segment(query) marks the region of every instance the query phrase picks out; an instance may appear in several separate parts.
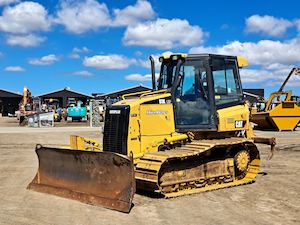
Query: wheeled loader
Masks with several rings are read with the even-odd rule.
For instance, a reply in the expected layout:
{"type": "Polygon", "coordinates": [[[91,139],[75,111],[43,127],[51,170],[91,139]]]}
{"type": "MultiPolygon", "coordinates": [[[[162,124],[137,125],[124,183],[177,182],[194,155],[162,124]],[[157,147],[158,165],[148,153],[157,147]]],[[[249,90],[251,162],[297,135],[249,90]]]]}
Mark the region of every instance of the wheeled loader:
{"type": "Polygon", "coordinates": [[[106,109],[102,147],[99,142],[82,137],[72,136],[69,148],[56,148],[37,145],[36,150],[39,162],[38,172],[28,188],[36,191],[49,193],[124,212],[129,212],[132,206],[132,201],[136,188],[151,192],[155,192],[167,198],[236,186],[253,182],[259,171],[260,165],[260,155],[255,142],[266,143],[274,147],[276,139],[255,137],[249,120],[250,110],[243,98],[239,67],[247,66],[247,60],[241,57],[207,54],[175,54],[160,57],[161,67],[159,79],[155,79],[154,60],[150,57],[152,72],[152,82],[153,90],[131,94],[124,95],[121,100],[106,109]]]}

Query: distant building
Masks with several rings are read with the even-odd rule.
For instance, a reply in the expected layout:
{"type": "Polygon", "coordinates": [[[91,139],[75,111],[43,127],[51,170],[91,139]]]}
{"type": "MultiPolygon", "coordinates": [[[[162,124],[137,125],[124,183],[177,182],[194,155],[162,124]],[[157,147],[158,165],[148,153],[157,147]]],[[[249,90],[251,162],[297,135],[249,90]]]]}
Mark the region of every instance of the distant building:
{"type": "Polygon", "coordinates": [[[10,114],[14,115],[17,110],[19,109],[19,104],[21,101],[23,96],[21,94],[6,90],[2,89],[0,89],[0,112],[2,115],[3,116],[7,116],[10,114]]]}
{"type": "Polygon", "coordinates": [[[107,105],[109,105],[115,102],[120,100],[123,95],[128,94],[139,92],[148,91],[152,89],[141,85],[137,85],[139,86],[136,86],[120,90],[104,94],[100,93],[95,93],[91,94],[96,98],[94,99],[101,99],[105,100],[107,105]]]}
{"type": "Polygon", "coordinates": [[[71,88],[66,88],[58,90],[52,92],[41,94],[35,97],[39,97],[40,100],[42,104],[47,102],[50,99],[54,100],[58,100],[59,104],[59,106],[63,108],[67,108],[68,102],[69,99],[74,98],[83,102],[83,104],[85,104],[89,101],[87,100],[94,98],[93,96],[75,91],[70,89],[71,88]]]}

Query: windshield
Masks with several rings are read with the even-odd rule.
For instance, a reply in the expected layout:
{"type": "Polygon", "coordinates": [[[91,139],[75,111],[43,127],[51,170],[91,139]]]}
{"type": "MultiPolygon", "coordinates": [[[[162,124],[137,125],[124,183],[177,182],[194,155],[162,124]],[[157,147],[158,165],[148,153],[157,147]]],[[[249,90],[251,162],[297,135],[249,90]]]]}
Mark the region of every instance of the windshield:
{"type": "MultiPolygon", "coordinates": [[[[174,82],[176,70],[176,68],[178,61],[173,61],[167,60],[169,61],[164,61],[161,66],[161,70],[160,75],[158,82],[158,90],[171,88],[174,82]]],[[[201,80],[202,79],[206,77],[206,70],[205,72],[203,68],[201,70],[200,67],[202,66],[203,62],[202,60],[191,60],[187,59],[181,64],[179,73],[183,76],[191,77],[195,73],[199,74],[201,80]]],[[[188,81],[186,81],[184,85],[188,85],[188,81]]],[[[206,82],[203,83],[206,85],[206,82]]]]}

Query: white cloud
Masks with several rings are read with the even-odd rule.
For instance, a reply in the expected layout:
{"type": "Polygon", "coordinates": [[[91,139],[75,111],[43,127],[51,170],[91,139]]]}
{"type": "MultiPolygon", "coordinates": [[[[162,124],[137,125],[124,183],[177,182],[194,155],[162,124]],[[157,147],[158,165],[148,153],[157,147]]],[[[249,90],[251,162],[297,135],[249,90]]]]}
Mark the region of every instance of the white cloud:
{"type": "Polygon", "coordinates": [[[106,4],[97,2],[96,0],[86,0],[82,1],[78,0],[73,1],[67,0],[62,0],[60,4],[59,9],[57,13],[57,18],[55,19],[56,23],[64,25],[67,31],[72,33],[79,34],[92,30],[96,30],[101,27],[105,27],[109,25],[111,21],[108,8],[107,8],[106,4]]]}
{"type": "Polygon", "coordinates": [[[84,46],[85,47],[80,48],[76,47],[73,48],[72,52],[75,53],[86,53],[90,52],[90,48],[89,50],[88,48],[84,46]]]}
{"type": "Polygon", "coordinates": [[[73,73],[72,74],[72,75],[85,77],[89,77],[94,76],[94,74],[88,71],[82,70],[84,71],[77,71],[73,73]]]}
{"type": "Polygon", "coordinates": [[[7,67],[3,70],[10,72],[22,72],[26,70],[20,66],[9,66],[7,67]]]}
{"type": "Polygon", "coordinates": [[[272,75],[270,71],[265,70],[253,69],[248,69],[244,68],[240,70],[241,77],[242,81],[242,83],[255,83],[259,85],[260,82],[266,81],[268,80],[269,82],[272,78],[272,75]]]}
{"type": "MultiPolygon", "coordinates": [[[[163,56],[164,55],[170,55],[174,53],[170,51],[165,51],[167,52],[164,52],[160,54],[155,54],[151,55],[153,58],[155,63],[155,67],[156,71],[159,71],[160,70],[161,62],[159,62],[159,57],[163,56]]],[[[138,64],[143,67],[149,69],[151,68],[151,64],[149,58],[145,59],[147,60],[138,60],[138,64]]]]}
{"type": "Polygon", "coordinates": [[[59,61],[59,59],[56,55],[52,54],[51,54],[44,56],[39,59],[33,59],[29,60],[29,64],[36,65],[50,65],[56,62],[57,61],[59,61]]]}
{"type": "Polygon", "coordinates": [[[296,19],[294,23],[297,29],[299,34],[300,34],[300,19],[297,19],[297,21],[296,19]]]}
{"type": "Polygon", "coordinates": [[[148,1],[139,0],[133,5],[129,5],[122,9],[114,9],[111,16],[109,9],[105,3],[100,3],[95,0],[86,0],[82,1],[78,0],[70,1],[72,0],[62,0],[60,3],[59,8],[56,14],[55,22],[59,24],[64,25],[67,31],[72,33],[79,34],[90,31],[96,31],[102,27],[113,27],[133,25],[146,20],[152,19],[155,17],[155,13],[151,5],[148,1]]]}
{"type": "MultiPolygon", "coordinates": [[[[125,77],[126,80],[137,81],[151,81],[152,79],[152,75],[150,74],[142,75],[137,73],[135,74],[130,74],[126,76],[125,77]]],[[[156,78],[158,78],[159,77],[159,73],[155,73],[156,78]]]]}
{"type": "Polygon", "coordinates": [[[148,1],[140,0],[138,0],[135,5],[130,5],[126,7],[123,9],[115,9],[113,12],[115,16],[115,18],[112,24],[114,26],[124,26],[133,25],[145,20],[149,20],[154,18],[156,14],[155,13],[151,5],[148,1]]]}
{"type": "Polygon", "coordinates": [[[82,54],[90,52],[91,50],[84,46],[85,47],[80,48],[76,47],[74,47],[72,51],[69,55],[69,58],[75,59],[79,59],[80,58],[80,54],[82,54]]]}
{"type": "Polygon", "coordinates": [[[263,16],[258,15],[254,15],[246,19],[246,32],[251,33],[261,33],[272,36],[277,37],[282,36],[286,31],[289,27],[293,26],[293,23],[288,20],[267,15],[263,16]]]}
{"type": "Polygon", "coordinates": [[[126,30],[123,39],[124,45],[135,46],[140,46],[153,47],[161,49],[165,49],[184,46],[192,46],[196,45],[201,44],[205,36],[205,34],[199,26],[191,26],[187,20],[175,19],[169,20],[160,18],[154,21],[149,21],[144,23],[140,23],[134,26],[129,26],[126,30]]]}
{"type": "Polygon", "coordinates": [[[0,0],[0,6],[7,5],[14,3],[17,3],[21,1],[19,0],[0,0]]]}
{"type": "Polygon", "coordinates": [[[203,46],[191,48],[189,53],[211,53],[231,55],[242,55],[246,57],[251,65],[267,65],[275,63],[285,64],[292,64],[300,62],[300,39],[292,39],[287,41],[282,41],[263,40],[256,42],[244,42],[234,41],[227,44],[223,46],[203,47],[203,46]]]}
{"type": "Polygon", "coordinates": [[[138,50],[139,51],[135,51],[134,54],[135,56],[139,57],[143,55],[143,52],[142,52],[138,50]]]}
{"type": "Polygon", "coordinates": [[[75,59],[79,59],[80,57],[81,56],[77,53],[71,53],[70,55],[69,53],[69,58],[75,59]]]}
{"type": "MultiPolygon", "coordinates": [[[[255,70],[250,67],[241,69],[241,75],[243,83],[254,83],[258,86],[263,87],[267,85],[270,86],[280,86],[292,68],[300,65],[300,40],[296,38],[286,41],[279,41],[263,40],[256,42],[242,42],[236,41],[220,46],[203,47],[203,46],[192,48],[190,49],[190,53],[207,53],[231,55],[244,55],[249,61],[250,66],[256,66],[255,70]]],[[[289,81],[289,86],[300,86],[300,76],[295,76],[289,81]]]]}
{"type": "Polygon", "coordinates": [[[97,55],[90,57],[85,57],[83,63],[84,66],[89,67],[93,67],[97,69],[125,69],[129,67],[131,65],[136,63],[136,60],[130,59],[127,58],[127,57],[120,55],[113,54],[109,55],[97,55]]]}
{"type": "Polygon", "coordinates": [[[2,15],[0,18],[0,30],[8,33],[21,34],[27,34],[36,31],[49,31],[51,23],[48,17],[48,13],[46,9],[40,4],[35,2],[26,1],[18,4],[14,6],[9,6],[4,8],[2,15]]]}
{"type": "Polygon", "coordinates": [[[14,46],[29,47],[34,47],[38,46],[47,39],[45,37],[41,37],[31,34],[28,35],[10,35],[8,36],[6,41],[8,45],[14,46]]]}
{"type": "MultiPolygon", "coordinates": [[[[243,83],[251,83],[255,84],[259,87],[263,88],[268,86],[271,87],[280,87],[286,78],[288,74],[293,67],[292,65],[288,66],[281,65],[281,69],[269,69],[265,68],[259,69],[244,69],[240,70],[241,78],[243,83]]],[[[300,76],[293,76],[289,81],[286,86],[286,90],[290,87],[295,87],[300,86],[300,76]]]]}
{"type": "Polygon", "coordinates": [[[151,76],[152,78],[151,74],[142,75],[140,74],[132,74],[125,76],[126,81],[127,80],[136,81],[151,81],[151,76]]]}

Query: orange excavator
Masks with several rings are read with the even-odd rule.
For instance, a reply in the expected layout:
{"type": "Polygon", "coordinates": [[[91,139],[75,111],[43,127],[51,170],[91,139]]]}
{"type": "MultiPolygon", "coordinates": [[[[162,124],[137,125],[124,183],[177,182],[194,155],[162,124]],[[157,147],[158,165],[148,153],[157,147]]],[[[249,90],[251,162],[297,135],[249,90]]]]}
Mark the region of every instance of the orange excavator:
{"type": "Polygon", "coordinates": [[[20,112],[19,123],[22,127],[23,126],[26,124],[26,118],[35,114],[36,113],[36,109],[34,109],[33,99],[30,90],[26,87],[24,87],[23,92],[23,97],[19,105],[19,110],[20,112]]]}

